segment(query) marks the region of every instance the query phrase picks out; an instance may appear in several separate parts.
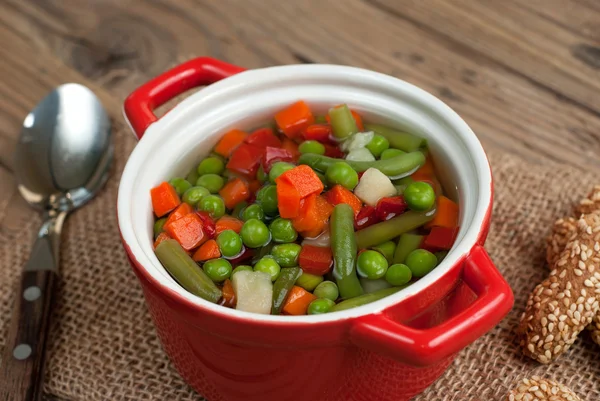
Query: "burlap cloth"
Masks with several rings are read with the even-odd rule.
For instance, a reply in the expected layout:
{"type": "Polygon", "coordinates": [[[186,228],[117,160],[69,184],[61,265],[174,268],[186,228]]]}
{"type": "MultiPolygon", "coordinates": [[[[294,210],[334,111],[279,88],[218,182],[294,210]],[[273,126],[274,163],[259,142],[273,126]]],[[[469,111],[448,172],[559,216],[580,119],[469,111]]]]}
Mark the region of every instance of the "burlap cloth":
{"type": "MultiPolygon", "coordinates": [[[[62,278],[57,294],[50,336],[45,392],[59,399],[78,401],[111,400],[202,400],[180,378],[162,350],[145,306],[141,290],[122,250],[118,233],[115,208],[119,177],[127,158],[135,143],[132,135],[121,125],[115,128],[116,161],[111,181],[95,200],[69,217],[64,228],[61,261],[62,278]]],[[[591,342],[587,333],[583,333],[570,352],[549,366],[542,366],[522,356],[513,334],[530,290],[548,273],[544,266],[544,239],[554,219],[569,212],[572,202],[584,195],[593,183],[600,183],[600,176],[557,165],[531,165],[511,155],[492,153],[490,157],[495,176],[496,190],[494,218],[487,244],[490,254],[514,290],[516,301],[515,308],[499,326],[460,353],[444,375],[416,400],[500,400],[516,382],[526,376],[538,375],[554,379],[570,387],[585,400],[600,400],[600,347],[591,342]]],[[[16,231],[0,232],[0,348],[5,345],[9,318],[18,272],[28,256],[34,235],[41,219],[33,213],[16,231]]]]}

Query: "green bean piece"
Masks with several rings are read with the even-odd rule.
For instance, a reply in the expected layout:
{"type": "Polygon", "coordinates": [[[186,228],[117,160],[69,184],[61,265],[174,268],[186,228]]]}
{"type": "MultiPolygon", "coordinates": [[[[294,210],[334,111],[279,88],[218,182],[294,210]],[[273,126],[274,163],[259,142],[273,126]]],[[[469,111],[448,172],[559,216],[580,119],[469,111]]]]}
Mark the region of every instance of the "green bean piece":
{"type": "Polygon", "coordinates": [[[392,241],[388,241],[373,247],[373,249],[381,253],[386,259],[388,263],[388,264],[392,264],[395,251],[396,247],[396,244],[392,241]]]}
{"type": "Polygon", "coordinates": [[[355,120],[350,110],[346,104],[342,104],[344,105],[337,106],[330,109],[328,113],[330,118],[330,123],[332,127],[333,134],[336,138],[340,139],[344,139],[359,131],[355,120]]]}
{"type": "Polygon", "coordinates": [[[357,247],[356,238],[354,232],[354,213],[352,208],[347,204],[339,204],[334,207],[330,221],[331,247],[334,259],[334,267],[333,274],[336,280],[342,298],[352,298],[364,293],[357,275],[356,268],[357,247]]]}
{"type": "Polygon", "coordinates": [[[374,124],[365,124],[365,130],[374,132],[386,138],[389,143],[391,148],[399,149],[403,151],[410,152],[423,148],[427,145],[426,139],[412,134],[395,130],[385,126],[374,124]]]}
{"type": "Polygon", "coordinates": [[[155,254],[165,268],[175,279],[182,287],[191,293],[213,303],[217,303],[221,297],[222,292],[215,284],[187,253],[176,240],[168,239],[161,242],[155,249],[155,254]]]}
{"type": "Polygon", "coordinates": [[[409,211],[389,220],[378,223],[361,230],[356,233],[356,241],[359,249],[365,249],[390,240],[409,231],[419,227],[433,219],[435,213],[429,213],[413,211],[409,211]]]}
{"type": "Polygon", "coordinates": [[[405,233],[400,236],[398,241],[394,255],[393,262],[395,264],[402,264],[405,262],[406,258],[413,250],[418,249],[423,241],[424,236],[415,234],[405,233]]]}
{"type": "Polygon", "coordinates": [[[393,294],[404,288],[405,286],[400,287],[396,287],[386,288],[370,293],[366,294],[342,301],[331,308],[329,312],[333,312],[345,310],[364,305],[373,302],[377,301],[383,298],[393,294]]]}
{"type": "Polygon", "coordinates": [[[403,185],[407,186],[415,181],[411,176],[407,176],[393,181],[393,184],[396,185],[403,185]]]}
{"type": "Polygon", "coordinates": [[[326,156],[309,153],[301,155],[297,164],[304,164],[322,172],[326,172],[329,167],[335,163],[340,162],[344,162],[351,166],[357,172],[363,172],[370,168],[376,168],[389,177],[402,177],[403,175],[410,174],[415,171],[425,163],[425,156],[419,151],[403,154],[389,159],[372,161],[355,161],[331,158],[326,156]]]}
{"type": "Polygon", "coordinates": [[[167,217],[165,217],[155,221],[153,228],[153,230],[154,238],[159,237],[158,236],[163,230],[164,224],[166,223],[167,217]]]}
{"type": "Polygon", "coordinates": [[[407,153],[403,151],[398,149],[391,148],[388,148],[381,153],[380,158],[382,160],[389,159],[405,153],[407,153]]]}
{"type": "Polygon", "coordinates": [[[296,282],[296,285],[310,292],[312,292],[319,284],[323,282],[324,278],[323,276],[319,276],[303,272],[296,282]]]}
{"type": "Polygon", "coordinates": [[[290,267],[286,268],[282,268],[278,277],[273,285],[273,295],[272,314],[276,315],[280,314],[289,292],[302,273],[302,270],[298,267],[290,267]]]}

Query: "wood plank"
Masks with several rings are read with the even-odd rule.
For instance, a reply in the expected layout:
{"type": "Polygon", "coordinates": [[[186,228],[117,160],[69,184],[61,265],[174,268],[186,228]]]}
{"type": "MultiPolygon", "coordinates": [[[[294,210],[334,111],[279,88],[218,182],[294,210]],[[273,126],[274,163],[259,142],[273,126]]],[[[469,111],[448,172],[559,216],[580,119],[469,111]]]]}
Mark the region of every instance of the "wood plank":
{"type": "Polygon", "coordinates": [[[598,8],[590,8],[591,3],[587,5],[581,1],[565,0],[509,0],[536,16],[543,18],[570,31],[594,42],[600,41],[600,5],[596,0],[592,0],[598,5],[598,8]]]}
{"type": "Polygon", "coordinates": [[[418,0],[405,0],[400,2],[392,0],[367,0],[372,4],[388,12],[394,13],[399,19],[405,19],[435,32],[455,42],[473,49],[517,74],[521,74],[540,85],[562,95],[600,115],[600,69],[595,61],[591,60],[588,53],[598,46],[598,42],[584,38],[550,21],[535,16],[521,7],[511,2],[463,0],[458,8],[455,2],[435,0],[425,2],[418,0]]]}

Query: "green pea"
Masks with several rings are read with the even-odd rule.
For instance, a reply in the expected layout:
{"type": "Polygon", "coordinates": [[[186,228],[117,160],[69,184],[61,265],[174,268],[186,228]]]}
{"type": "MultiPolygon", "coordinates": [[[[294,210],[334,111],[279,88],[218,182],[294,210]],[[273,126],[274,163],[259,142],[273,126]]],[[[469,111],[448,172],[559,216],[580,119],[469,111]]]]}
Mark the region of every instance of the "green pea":
{"type": "Polygon", "coordinates": [[[213,282],[219,283],[230,277],[232,272],[232,267],[229,261],[222,259],[212,259],[205,262],[203,266],[204,271],[213,282]]]}
{"type": "Polygon", "coordinates": [[[210,195],[210,191],[204,187],[200,186],[195,186],[188,189],[183,195],[182,200],[187,203],[191,206],[197,206],[201,199],[208,195],[210,195]]]}
{"type": "Polygon", "coordinates": [[[260,189],[257,194],[257,201],[261,206],[266,215],[273,216],[278,214],[277,190],[275,185],[271,185],[269,184],[260,189]]]}
{"type": "Polygon", "coordinates": [[[417,211],[425,211],[431,209],[435,202],[435,193],[431,185],[425,182],[418,181],[410,184],[406,187],[403,194],[407,205],[411,209],[417,211]]]}
{"type": "Polygon", "coordinates": [[[232,274],[231,273],[232,278],[233,276],[236,272],[243,271],[253,271],[253,269],[251,266],[247,265],[240,265],[235,268],[234,267],[232,274]]]}
{"type": "Polygon", "coordinates": [[[331,308],[335,305],[335,302],[329,299],[325,298],[321,298],[315,300],[310,303],[307,310],[307,314],[312,315],[317,314],[321,314],[329,312],[331,308]]]}
{"type": "Polygon", "coordinates": [[[205,211],[209,213],[213,218],[219,218],[225,215],[226,208],[223,200],[221,197],[214,195],[207,195],[202,198],[198,204],[198,209],[201,211],[205,211]]]}
{"type": "Polygon", "coordinates": [[[279,217],[274,220],[269,226],[272,238],[274,242],[281,243],[286,243],[293,242],[297,239],[298,235],[297,231],[294,228],[291,220],[279,217]]]}
{"type": "Polygon", "coordinates": [[[326,177],[330,185],[339,184],[352,191],[358,183],[358,174],[351,166],[344,162],[335,162],[328,167],[326,173],[326,177]]]}
{"type": "Polygon", "coordinates": [[[422,249],[416,249],[409,254],[406,258],[405,263],[411,271],[413,276],[419,278],[423,277],[435,268],[437,264],[437,257],[432,253],[426,250],[422,249]]]}
{"type": "Polygon", "coordinates": [[[270,240],[270,234],[269,230],[265,224],[261,221],[256,219],[249,219],[243,225],[240,233],[242,240],[245,245],[250,248],[258,248],[263,246],[267,244],[270,240]]]}
{"type": "Polygon", "coordinates": [[[262,183],[266,182],[268,180],[268,176],[265,172],[261,164],[258,169],[257,172],[257,180],[262,183]]]}
{"type": "Polygon", "coordinates": [[[387,241],[372,248],[382,254],[386,259],[388,263],[392,263],[396,247],[396,244],[392,241],[387,241]]]}
{"type": "Polygon", "coordinates": [[[404,264],[394,264],[389,267],[385,275],[385,280],[390,284],[394,286],[400,286],[408,283],[412,278],[412,273],[409,267],[404,264]]]}
{"type": "Polygon", "coordinates": [[[322,283],[324,279],[323,277],[303,272],[299,278],[295,281],[297,282],[294,284],[310,292],[312,292],[318,285],[322,283]]]}
{"type": "Polygon", "coordinates": [[[213,194],[217,193],[224,185],[224,178],[219,175],[215,174],[207,174],[200,176],[196,182],[196,186],[202,186],[209,190],[213,194]]]}
{"type": "Polygon", "coordinates": [[[291,267],[298,266],[298,260],[299,254],[302,248],[301,245],[293,243],[288,243],[286,244],[280,244],[276,245],[272,248],[271,253],[274,258],[280,266],[285,267],[291,267]]]}
{"type": "Polygon", "coordinates": [[[183,195],[188,189],[192,187],[192,185],[188,181],[183,178],[177,177],[173,178],[169,182],[174,188],[178,195],[183,195]]]}
{"type": "Polygon", "coordinates": [[[436,257],[438,261],[438,265],[444,260],[448,253],[448,251],[437,251],[439,252],[435,252],[434,254],[436,257]]]}
{"type": "Polygon", "coordinates": [[[326,298],[335,301],[339,296],[339,292],[338,287],[335,282],[329,281],[323,281],[322,283],[318,284],[316,288],[314,289],[313,294],[319,298],[326,298]]]}
{"type": "Polygon", "coordinates": [[[241,216],[244,210],[248,205],[247,202],[243,201],[242,201],[235,206],[231,213],[232,216],[236,218],[241,218],[241,216]]]}
{"type": "Polygon", "coordinates": [[[197,173],[201,176],[207,174],[214,174],[221,175],[225,169],[225,164],[223,160],[219,157],[207,157],[198,165],[197,169],[197,173]]]}
{"type": "Polygon", "coordinates": [[[216,241],[223,256],[228,257],[233,257],[237,255],[241,252],[242,248],[242,241],[239,235],[235,231],[227,229],[223,231],[217,236],[216,241]]]}
{"type": "Polygon", "coordinates": [[[318,154],[320,155],[324,155],[326,150],[324,145],[319,142],[315,140],[308,140],[306,141],[305,141],[300,144],[298,149],[301,154],[310,153],[318,154]]]}
{"type": "Polygon", "coordinates": [[[383,151],[380,156],[380,160],[384,160],[392,158],[407,153],[399,149],[390,148],[383,151]]]}
{"type": "Polygon", "coordinates": [[[388,263],[383,255],[376,251],[368,250],[363,252],[358,256],[357,261],[357,271],[360,276],[365,277],[369,279],[378,279],[384,277],[386,272],[388,268],[388,263]]]}
{"type": "Polygon", "coordinates": [[[375,134],[370,142],[365,147],[372,153],[374,157],[379,158],[383,151],[388,149],[390,145],[388,140],[384,137],[380,135],[375,134]]]}
{"type": "Polygon", "coordinates": [[[256,263],[254,267],[254,271],[260,271],[268,274],[271,276],[271,280],[274,281],[277,279],[280,273],[281,269],[280,265],[271,257],[263,257],[256,263]]]}
{"type": "Polygon", "coordinates": [[[163,229],[164,225],[167,219],[167,217],[165,217],[155,221],[153,228],[154,239],[155,238],[163,231],[163,229]]]}
{"type": "Polygon", "coordinates": [[[199,177],[198,173],[196,168],[195,168],[191,170],[185,178],[189,183],[196,183],[196,182],[199,177]]]}
{"type": "Polygon", "coordinates": [[[289,170],[294,169],[295,165],[290,163],[284,162],[277,162],[273,164],[269,173],[269,179],[271,182],[275,182],[275,181],[280,175],[289,170]]]}
{"type": "Polygon", "coordinates": [[[264,211],[263,211],[261,206],[257,204],[251,204],[244,208],[240,216],[243,221],[248,221],[246,220],[253,219],[262,220],[264,217],[264,211]]]}

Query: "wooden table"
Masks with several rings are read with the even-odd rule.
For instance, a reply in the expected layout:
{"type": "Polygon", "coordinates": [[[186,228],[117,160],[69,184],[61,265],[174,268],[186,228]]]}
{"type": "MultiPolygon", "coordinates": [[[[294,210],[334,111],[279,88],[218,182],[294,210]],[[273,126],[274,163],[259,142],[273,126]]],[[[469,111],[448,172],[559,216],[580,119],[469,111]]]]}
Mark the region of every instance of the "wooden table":
{"type": "Polygon", "coordinates": [[[355,65],[395,76],[426,89],[448,103],[471,125],[488,149],[504,149],[540,163],[553,160],[584,168],[600,169],[600,0],[184,0],[4,0],[0,9],[0,232],[10,236],[31,214],[17,192],[12,167],[12,157],[22,121],[30,109],[55,86],[72,80],[92,87],[114,118],[121,119],[121,105],[125,96],[143,82],[178,63],[199,55],[208,55],[249,68],[298,63],[329,63],[355,65]]]}
{"type": "Polygon", "coordinates": [[[114,117],[119,119],[123,98],[140,84],[178,63],[199,55],[208,55],[249,68],[296,63],[330,63],[354,65],[386,73],[411,82],[437,95],[462,115],[480,137],[487,149],[503,149],[539,162],[553,160],[587,168],[600,168],[600,0],[295,0],[160,0],[154,1],[116,0],[68,0],[62,1],[4,0],[0,14],[0,230],[18,226],[26,211],[16,190],[12,169],[12,154],[24,115],[53,87],[68,81],[80,82],[94,88],[114,117]]]}
{"type": "Polygon", "coordinates": [[[12,154],[24,115],[53,87],[68,81],[81,82],[93,88],[115,118],[119,119],[123,98],[140,84],[178,63],[199,55],[208,55],[249,68],[296,63],[330,63],[354,65],[396,76],[422,87],[441,98],[462,115],[480,137],[487,149],[503,149],[539,162],[554,160],[586,168],[600,168],[600,0],[294,0],[160,0],[154,1],[116,0],[26,0],[4,0],[0,14],[0,231],[18,227],[27,212],[16,190],[12,169],[12,154]]]}

